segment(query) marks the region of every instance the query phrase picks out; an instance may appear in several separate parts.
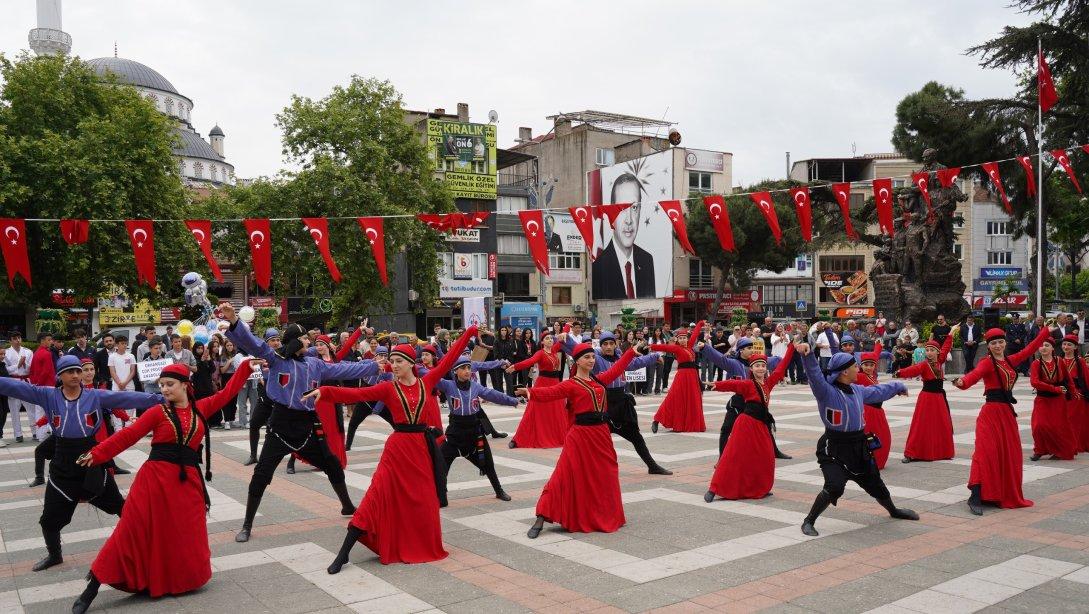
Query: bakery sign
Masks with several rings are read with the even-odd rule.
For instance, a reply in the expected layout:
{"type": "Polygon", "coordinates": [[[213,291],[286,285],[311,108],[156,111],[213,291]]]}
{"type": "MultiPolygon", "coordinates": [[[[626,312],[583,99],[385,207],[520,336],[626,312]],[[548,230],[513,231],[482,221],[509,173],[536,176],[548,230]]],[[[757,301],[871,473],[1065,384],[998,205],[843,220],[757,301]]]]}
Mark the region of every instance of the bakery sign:
{"type": "Polygon", "coordinates": [[[822,283],[827,289],[832,302],[843,305],[854,305],[868,302],[868,276],[863,270],[853,272],[827,272],[821,274],[822,283]]]}

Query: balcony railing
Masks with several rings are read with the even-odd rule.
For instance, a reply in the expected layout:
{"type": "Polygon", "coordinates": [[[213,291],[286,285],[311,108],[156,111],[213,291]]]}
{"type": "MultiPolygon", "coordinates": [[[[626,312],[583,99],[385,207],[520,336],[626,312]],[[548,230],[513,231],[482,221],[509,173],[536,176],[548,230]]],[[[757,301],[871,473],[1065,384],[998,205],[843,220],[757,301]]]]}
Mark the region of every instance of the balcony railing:
{"type": "Polygon", "coordinates": [[[517,175],[500,173],[498,177],[498,185],[502,187],[516,187],[527,188],[534,187],[537,183],[537,175],[517,175]]]}

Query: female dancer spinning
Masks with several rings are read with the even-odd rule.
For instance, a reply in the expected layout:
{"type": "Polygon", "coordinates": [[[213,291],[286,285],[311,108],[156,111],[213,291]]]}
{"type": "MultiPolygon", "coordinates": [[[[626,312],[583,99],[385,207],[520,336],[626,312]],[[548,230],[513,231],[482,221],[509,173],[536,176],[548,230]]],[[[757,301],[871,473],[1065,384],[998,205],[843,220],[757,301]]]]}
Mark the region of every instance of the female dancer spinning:
{"type": "Polygon", "coordinates": [[[1040,357],[1030,365],[1030,384],[1036,391],[1031,418],[1031,430],[1033,441],[1033,454],[1029,459],[1036,462],[1045,455],[1052,454],[1051,460],[1072,460],[1077,452],[1077,446],[1066,411],[1066,404],[1072,388],[1068,372],[1054,354],[1056,342],[1049,336],[1038,349],[1040,357]]]}
{"type": "Polygon", "coordinates": [[[1066,411],[1077,452],[1089,452],[1089,366],[1083,357],[1078,356],[1077,351],[1079,346],[1077,335],[1069,334],[1064,337],[1062,344],[1063,355],[1059,360],[1067,372],[1071,384],[1069,388],[1070,395],[1066,402],[1066,411]]]}
{"type": "Polygon", "coordinates": [[[103,582],[123,591],[134,593],[146,591],[153,598],[190,592],[204,585],[211,577],[210,552],[207,535],[206,514],[210,504],[204,480],[211,479],[210,460],[210,441],[206,420],[240,392],[252,369],[250,361],[244,361],[224,389],[212,396],[198,401],[194,399],[189,370],[183,363],[164,367],[158,382],[165,404],[149,409],[129,427],[119,431],[81,456],[77,462],[83,466],[102,465],[139,441],[149,433],[153,433],[150,456],[135,475],[120,521],[92,563],[86,588],[73,605],[72,611],[77,614],[86,612],[103,582]],[[204,443],[205,473],[201,473],[199,449],[204,443]]]}
{"type": "MultiPolygon", "coordinates": [[[[562,446],[571,421],[568,415],[564,412],[565,404],[564,398],[546,403],[535,397],[528,403],[514,435],[507,446],[511,448],[553,448],[562,446]]],[[[546,328],[541,334],[541,349],[528,358],[505,369],[508,374],[526,370],[535,365],[539,367],[538,377],[532,386],[535,390],[549,387],[559,383],[562,376],[561,367],[562,349],[554,343],[554,334],[546,328]]]]}
{"type": "Polygon", "coordinates": [[[673,385],[668,391],[654,417],[651,428],[652,432],[657,433],[659,424],[666,426],[676,432],[704,432],[706,428],[703,411],[701,386],[694,348],[704,323],[700,321],[695,326],[690,335],[686,329],[679,329],[675,334],[675,344],[655,344],[650,347],[654,351],[672,353],[679,364],[673,385]]]}
{"type": "Polygon", "coordinates": [[[750,378],[745,380],[726,380],[703,384],[709,390],[736,392],[744,397],[744,411],[735,421],[731,435],[717,464],[708,490],[704,497],[706,502],[711,503],[716,495],[726,499],[757,499],[769,496],[774,482],[775,456],[770,433],[766,427],[772,390],[783,379],[795,351],[794,345],[789,345],[784,356],[773,373],[768,374],[766,357],[762,354],[753,354],[750,358],[750,378]]]}
{"type": "Polygon", "coordinates": [[[390,409],[394,431],[387,440],[371,482],[347,529],[345,539],[336,557],[327,570],[332,575],[340,572],[357,540],[378,554],[381,564],[430,562],[444,558],[449,554],[443,549],[439,509],[446,505],[446,471],[436,440],[443,434],[437,399],[432,391],[458,359],[476,333],[476,327],[470,327],[451,347],[441,361],[424,376],[417,378],[415,349],[407,343],[391,349],[389,362],[394,378],[366,388],[351,388],[324,386],[307,394],[304,398],[323,399],[330,402],[353,403],[364,401],[381,401],[390,409]]]}
{"type": "Polygon", "coordinates": [[[926,360],[898,370],[895,377],[904,378],[920,376],[924,386],[918,396],[904,452],[903,463],[952,459],[955,455],[950,407],[943,387],[944,381],[944,364],[952,346],[954,334],[959,330],[959,324],[953,327],[939,348],[938,342],[932,339],[926,342],[925,349],[926,360]]]}
{"type": "MultiPolygon", "coordinates": [[[[872,451],[879,470],[884,469],[891,449],[892,436],[888,421],[882,406],[882,402],[864,403],[864,421],[867,431],[875,435],[881,443],[881,447],[872,451]]],[[[883,351],[883,345],[878,341],[871,353],[857,353],[855,357],[860,359],[860,368],[856,376],[855,383],[862,386],[874,386],[879,383],[878,378],[877,365],[883,351]]]]}
{"type": "Polygon", "coordinates": [[[620,490],[618,465],[608,423],[606,386],[622,374],[636,355],[634,349],[629,349],[606,370],[595,376],[591,374],[598,360],[591,343],[580,343],[570,353],[575,362],[576,372],[572,378],[550,387],[529,389],[519,388],[516,392],[519,396],[546,401],[564,400],[569,412],[574,414],[574,426],[569,429],[554,471],[544,488],[536,507],[537,519],[526,535],[531,539],[538,538],[545,521],[557,523],[570,532],[614,532],[625,523],[620,490]]]}
{"type": "Polygon", "coordinates": [[[971,494],[967,504],[974,515],[982,515],[983,501],[994,502],[1004,508],[1030,507],[1034,502],[1023,497],[1022,482],[1021,440],[1013,406],[1017,402],[1011,393],[1018,376],[1017,367],[1033,355],[1056,327],[1050,322],[1027,347],[1009,357],[1005,356],[1006,340],[1004,330],[996,328],[990,329],[985,335],[988,353],[971,372],[953,382],[959,389],[967,389],[982,379],[985,386],[985,401],[976,420],[976,435],[968,485],[971,494]]]}

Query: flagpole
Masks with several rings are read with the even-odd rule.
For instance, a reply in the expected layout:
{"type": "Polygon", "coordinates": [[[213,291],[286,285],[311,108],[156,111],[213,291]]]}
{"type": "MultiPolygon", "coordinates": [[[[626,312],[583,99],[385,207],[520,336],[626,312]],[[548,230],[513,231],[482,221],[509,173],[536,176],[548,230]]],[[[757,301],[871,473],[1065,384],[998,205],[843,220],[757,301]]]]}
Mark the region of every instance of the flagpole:
{"type": "Polygon", "coordinates": [[[1043,141],[1042,108],[1039,85],[1040,59],[1042,55],[1042,40],[1038,36],[1037,78],[1038,88],[1038,115],[1037,138],[1038,143],[1037,200],[1037,225],[1036,234],[1037,240],[1036,293],[1036,303],[1037,315],[1042,316],[1045,311],[1043,302],[1044,296],[1044,280],[1045,276],[1044,263],[1044,252],[1046,245],[1046,239],[1044,235],[1043,204],[1043,141]]]}

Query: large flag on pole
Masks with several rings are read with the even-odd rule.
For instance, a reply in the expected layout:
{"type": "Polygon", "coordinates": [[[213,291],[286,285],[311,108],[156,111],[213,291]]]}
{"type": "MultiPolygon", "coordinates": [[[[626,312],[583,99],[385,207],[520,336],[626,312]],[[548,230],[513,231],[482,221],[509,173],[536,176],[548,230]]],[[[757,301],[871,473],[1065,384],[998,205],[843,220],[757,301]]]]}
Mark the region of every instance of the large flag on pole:
{"type": "Polygon", "coordinates": [[[1041,48],[1038,53],[1038,91],[1039,103],[1041,111],[1045,113],[1049,111],[1058,101],[1058,96],[1051,73],[1041,48]]]}

